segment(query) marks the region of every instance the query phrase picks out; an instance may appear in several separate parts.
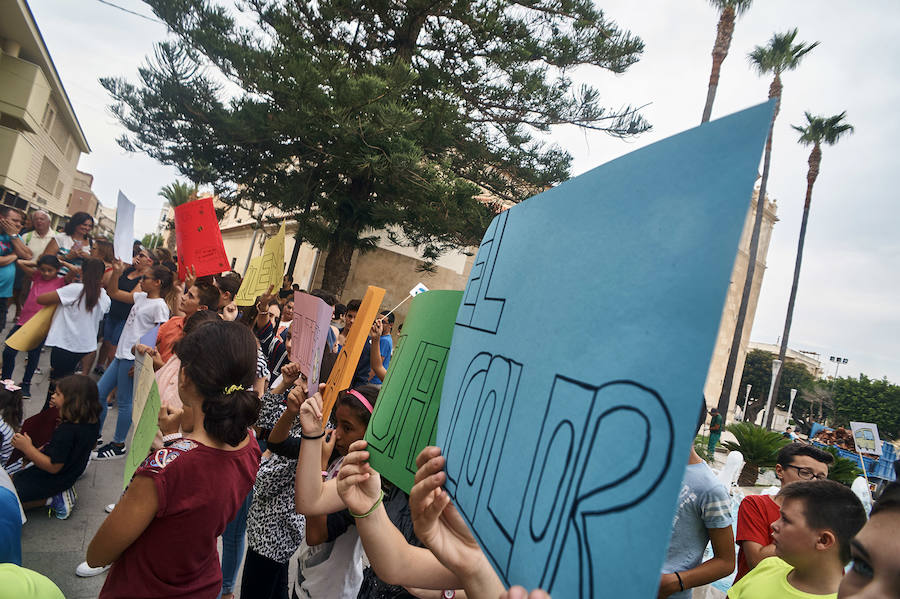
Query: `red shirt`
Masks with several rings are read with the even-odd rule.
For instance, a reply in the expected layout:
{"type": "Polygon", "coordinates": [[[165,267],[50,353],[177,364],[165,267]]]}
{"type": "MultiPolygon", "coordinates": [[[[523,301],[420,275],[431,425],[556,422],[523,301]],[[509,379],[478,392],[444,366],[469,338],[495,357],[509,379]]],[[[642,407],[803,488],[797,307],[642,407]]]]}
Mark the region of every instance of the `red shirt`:
{"type": "Polygon", "coordinates": [[[199,598],[215,599],[221,588],[222,579],[217,548],[217,537],[223,533],[228,522],[234,517],[253,486],[259,466],[261,451],[252,433],[250,442],[238,451],[226,451],[208,447],[190,439],[183,439],[150,455],[136,471],[135,476],[148,476],[154,481],[158,497],[159,509],[153,521],[113,564],[100,594],[100,599],[199,598]]]}
{"type": "Polygon", "coordinates": [[[184,334],[184,324],[185,318],[180,316],[176,316],[171,318],[160,326],[157,334],[156,345],[163,362],[167,362],[172,355],[174,345],[184,334]]]}
{"type": "Polygon", "coordinates": [[[773,543],[771,524],[780,518],[780,508],[769,495],[752,495],[744,498],[739,508],[735,541],[740,547],[737,559],[737,570],[735,582],[739,580],[752,569],[748,565],[742,541],[752,541],[764,546],[773,543]]]}

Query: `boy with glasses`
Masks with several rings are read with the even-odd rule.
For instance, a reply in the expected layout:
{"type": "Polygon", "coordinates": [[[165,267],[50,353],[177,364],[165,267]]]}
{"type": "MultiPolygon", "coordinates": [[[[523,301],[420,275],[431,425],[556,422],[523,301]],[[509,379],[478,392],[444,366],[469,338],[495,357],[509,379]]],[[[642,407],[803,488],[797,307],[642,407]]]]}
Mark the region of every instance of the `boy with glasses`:
{"type": "MultiPolygon", "coordinates": [[[[779,519],[782,501],[781,495],[774,497],[767,495],[746,496],[739,508],[735,539],[740,548],[738,553],[736,583],[763,559],[775,555],[775,547],[772,534],[772,523],[779,519]]],[[[800,481],[819,481],[827,478],[829,465],[835,460],[831,454],[813,446],[797,443],[792,443],[779,450],[775,471],[776,476],[781,482],[782,489],[793,483],[800,481]]]]}

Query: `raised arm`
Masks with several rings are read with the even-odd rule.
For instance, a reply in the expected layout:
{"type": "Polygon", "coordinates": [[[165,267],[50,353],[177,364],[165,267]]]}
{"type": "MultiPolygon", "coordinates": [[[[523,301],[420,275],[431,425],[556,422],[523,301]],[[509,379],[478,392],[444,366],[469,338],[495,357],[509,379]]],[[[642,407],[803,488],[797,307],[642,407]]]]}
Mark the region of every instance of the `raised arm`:
{"type": "Polygon", "coordinates": [[[61,302],[60,298],[56,290],[47,292],[36,297],[35,300],[38,304],[44,306],[60,304],[61,302]]]}
{"type": "Polygon", "coordinates": [[[134,293],[121,290],[118,285],[118,281],[125,269],[125,267],[121,260],[116,260],[114,264],[114,268],[108,280],[106,287],[107,293],[110,299],[132,304],[134,303],[134,293]]]}
{"type": "Polygon", "coordinates": [[[462,588],[461,581],[439,561],[429,549],[410,545],[402,534],[390,520],[384,507],[380,476],[368,463],[369,454],[364,439],[353,443],[348,454],[345,458],[338,476],[338,489],[351,514],[356,520],[356,525],[367,556],[371,565],[380,579],[389,584],[428,589],[451,589],[462,588]]]}
{"type": "Polygon", "coordinates": [[[59,247],[58,243],[54,237],[48,244],[45,249],[42,255],[52,255],[57,256],[59,252],[59,247]]]}
{"type": "Polygon", "coordinates": [[[9,236],[15,256],[24,260],[29,260],[33,258],[33,252],[24,242],[19,234],[19,224],[6,218],[0,218],[0,225],[5,233],[9,236]]]}
{"type": "MultiPolygon", "coordinates": [[[[314,396],[303,401],[299,411],[302,437],[295,479],[295,508],[298,513],[309,515],[321,515],[333,513],[342,510],[345,506],[338,493],[335,479],[323,483],[321,473],[321,456],[325,433],[322,422],[322,399],[320,393],[316,393],[314,396]]],[[[303,394],[301,389],[296,387],[289,393],[289,400],[300,401],[303,394]]]]}
{"type": "Polygon", "coordinates": [[[370,366],[376,377],[384,382],[387,371],[383,365],[383,358],[381,355],[379,344],[383,329],[383,320],[379,318],[375,320],[370,330],[369,337],[370,338],[372,351],[369,352],[370,358],[370,366]]]}

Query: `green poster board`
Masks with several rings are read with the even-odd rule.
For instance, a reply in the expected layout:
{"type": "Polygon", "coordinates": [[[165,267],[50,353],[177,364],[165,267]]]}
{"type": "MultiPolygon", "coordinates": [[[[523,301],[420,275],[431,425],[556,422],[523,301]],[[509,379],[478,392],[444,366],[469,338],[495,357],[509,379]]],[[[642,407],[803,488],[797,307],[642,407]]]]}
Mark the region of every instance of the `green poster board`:
{"type": "Polygon", "coordinates": [[[157,384],[154,379],[151,386],[139,420],[134,432],[131,446],[126,457],[126,463],[124,473],[124,487],[128,486],[136,470],[148,455],[158,428],[158,418],[161,405],[161,400],[157,384]]]}
{"type": "Polygon", "coordinates": [[[415,461],[418,454],[424,447],[434,444],[441,392],[454,324],[463,292],[438,290],[418,294],[413,299],[380,393],[365,436],[370,454],[370,464],[392,483],[409,493],[413,485],[416,468],[415,461]]]}

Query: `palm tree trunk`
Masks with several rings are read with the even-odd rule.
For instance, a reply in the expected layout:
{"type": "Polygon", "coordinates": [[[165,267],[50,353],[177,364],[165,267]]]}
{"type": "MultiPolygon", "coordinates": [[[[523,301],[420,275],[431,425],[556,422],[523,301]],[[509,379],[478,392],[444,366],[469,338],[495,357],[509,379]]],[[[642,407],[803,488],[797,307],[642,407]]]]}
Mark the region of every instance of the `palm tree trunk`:
{"type": "Polygon", "coordinates": [[[766,190],[771,161],[771,155],[774,126],[780,108],[780,94],[781,89],[780,78],[776,75],[770,88],[770,98],[776,98],[776,103],[765,148],[763,171],[757,200],[755,217],[748,254],[748,265],[729,355],[720,396],[717,406],[719,412],[727,423],[727,417],[740,347],[754,279],[758,252],[762,221],[765,205],[766,190]],[[776,96],[771,95],[776,90],[780,93],[776,96]]]}
{"type": "Polygon", "coordinates": [[[756,485],[759,474],[759,466],[751,463],[746,463],[743,468],[738,478],[737,485],[743,487],[756,485]]]}
{"type": "Polygon", "coordinates": [[[722,64],[727,55],[734,32],[735,16],[734,8],[729,6],[722,10],[717,28],[717,34],[712,54],[713,59],[707,97],[702,117],[701,124],[710,121],[712,108],[716,94],[722,64]]]}
{"type": "MultiPolygon", "coordinates": [[[[819,144],[815,144],[808,161],[809,169],[807,178],[808,182],[800,231],[792,285],[779,354],[779,359],[784,361],[786,353],[799,281],[799,277],[802,264],[803,251],[810,208],[813,185],[818,175],[821,156],[821,150],[819,144]]],[[[773,390],[773,394],[777,398],[782,370],[780,369],[775,378],[773,390]]],[[[773,408],[767,416],[766,428],[771,429],[775,410],[775,403],[773,400],[773,408]]]]}

